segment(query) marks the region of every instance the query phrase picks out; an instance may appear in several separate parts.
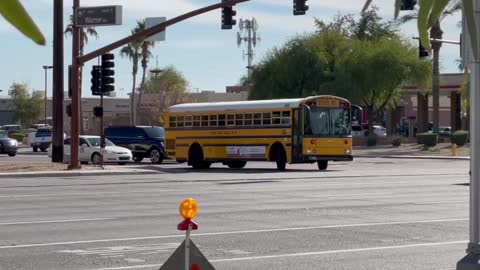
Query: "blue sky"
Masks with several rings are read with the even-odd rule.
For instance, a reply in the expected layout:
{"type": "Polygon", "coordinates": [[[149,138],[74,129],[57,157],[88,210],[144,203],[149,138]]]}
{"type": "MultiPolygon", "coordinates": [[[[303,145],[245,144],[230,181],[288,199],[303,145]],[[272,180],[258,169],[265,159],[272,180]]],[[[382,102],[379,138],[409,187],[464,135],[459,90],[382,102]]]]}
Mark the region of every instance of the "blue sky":
{"type": "MultiPolygon", "coordinates": [[[[247,49],[242,45],[237,48],[236,39],[238,24],[231,30],[220,30],[221,13],[219,9],[167,28],[166,41],[157,43],[153,50],[154,57],[150,61],[150,67],[154,67],[157,59],[159,68],[172,65],[182,73],[188,81],[191,91],[211,90],[224,93],[226,85],[235,85],[246,72],[247,63],[241,53],[247,49]]],[[[258,32],[261,40],[255,49],[254,63],[258,63],[275,46],[280,46],[296,35],[314,31],[314,18],[330,21],[335,14],[359,13],[365,1],[361,0],[310,0],[306,3],[310,6],[306,16],[292,16],[292,0],[252,0],[237,5],[237,23],[240,18],[250,19],[254,16],[259,25],[258,32]]],[[[18,32],[0,16],[0,38],[2,42],[0,53],[0,95],[5,95],[13,82],[27,83],[31,89],[44,90],[44,70],[42,66],[52,64],[52,46],[53,0],[20,0],[31,15],[46,37],[47,46],[38,46],[18,32]]],[[[96,28],[100,38],[90,40],[85,49],[87,53],[127,36],[138,20],[147,17],[159,17],[164,16],[168,19],[217,2],[212,0],[80,0],[82,6],[123,5],[123,24],[119,26],[105,26],[96,28]]],[[[120,58],[118,49],[113,52],[115,56],[115,73],[117,96],[126,97],[132,86],[131,62],[125,58],[120,58]]],[[[441,72],[458,72],[456,60],[459,56],[459,46],[446,44],[442,47],[441,72]]],[[[460,29],[456,26],[462,15],[456,14],[445,19],[442,23],[444,39],[459,40],[460,29]]],[[[373,2],[379,9],[380,15],[385,19],[392,19],[394,0],[374,0],[373,2]]],[[[85,66],[83,92],[85,96],[90,96],[90,67],[97,61],[89,61],[85,66]]],[[[401,27],[401,31],[408,40],[417,35],[416,24],[413,22],[401,27]]],[[[71,38],[65,38],[65,67],[71,63],[71,38]]],[[[64,1],[64,25],[68,23],[69,16],[72,12],[72,0],[64,1]]],[[[51,96],[52,72],[48,70],[48,95],[51,96]]],[[[142,77],[139,71],[137,82],[142,77]]]]}

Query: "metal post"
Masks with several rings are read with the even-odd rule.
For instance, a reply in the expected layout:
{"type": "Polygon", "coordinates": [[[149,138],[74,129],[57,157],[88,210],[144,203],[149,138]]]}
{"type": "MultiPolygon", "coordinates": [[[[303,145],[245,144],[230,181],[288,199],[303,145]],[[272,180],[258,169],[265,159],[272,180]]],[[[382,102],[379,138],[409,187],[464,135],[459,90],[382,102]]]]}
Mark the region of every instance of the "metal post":
{"type": "Polygon", "coordinates": [[[53,84],[52,107],[52,124],[53,128],[52,137],[52,162],[63,163],[63,144],[64,138],[63,111],[64,93],[63,89],[64,85],[63,72],[64,60],[63,56],[64,52],[63,33],[63,0],[54,0],[53,37],[53,84]]]}
{"type": "Polygon", "coordinates": [[[188,228],[186,232],[185,247],[185,270],[189,270],[190,263],[189,259],[190,251],[190,235],[192,228],[193,224],[191,222],[189,225],[188,223],[188,228]]]}
{"type": "Polygon", "coordinates": [[[47,104],[48,100],[47,89],[47,69],[50,69],[54,67],[52,66],[44,65],[43,68],[45,71],[45,97],[44,95],[45,100],[44,117],[45,117],[44,122],[46,126],[47,124],[47,104]]]}
{"type": "MultiPolygon", "coordinates": [[[[477,122],[480,120],[480,92],[480,64],[479,59],[473,59],[470,65],[471,66],[470,81],[470,169],[471,173],[470,178],[470,240],[466,251],[467,255],[460,260],[457,264],[457,270],[480,270],[480,212],[480,167],[478,163],[480,156],[480,123],[477,122]]],[[[475,11],[475,18],[477,27],[477,36],[480,35],[479,20],[480,22],[480,0],[476,0],[474,5],[475,11]]]]}
{"type": "MultiPolygon", "coordinates": [[[[104,165],[104,161],[105,145],[105,141],[104,128],[103,113],[102,116],[100,118],[100,141],[101,153],[100,155],[101,157],[100,165],[103,169],[104,165]]],[[[104,114],[103,107],[103,90],[101,91],[100,102],[100,106],[102,109],[102,110],[104,114]]]]}
{"type": "MultiPolygon", "coordinates": [[[[79,52],[80,44],[80,29],[74,23],[72,26],[72,81],[71,86],[72,84],[71,111],[71,149],[70,162],[69,169],[79,169],[80,167],[78,156],[79,148],[79,81],[79,69],[80,67],[78,59],[80,55],[80,50],[79,52]]],[[[73,14],[75,14],[75,9],[80,6],[79,0],[73,0],[73,14]]]]}

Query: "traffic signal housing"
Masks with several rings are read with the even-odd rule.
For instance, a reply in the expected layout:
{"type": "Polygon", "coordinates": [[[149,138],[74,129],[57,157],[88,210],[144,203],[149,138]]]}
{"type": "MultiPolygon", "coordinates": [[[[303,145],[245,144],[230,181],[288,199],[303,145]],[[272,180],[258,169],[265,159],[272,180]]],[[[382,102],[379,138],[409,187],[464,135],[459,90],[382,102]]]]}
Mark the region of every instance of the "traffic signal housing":
{"type": "Polygon", "coordinates": [[[420,41],[419,42],[418,48],[419,54],[419,58],[423,59],[424,58],[428,57],[429,55],[429,51],[423,47],[420,41]]]}
{"type": "Polygon", "coordinates": [[[417,4],[417,0],[402,0],[400,7],[400,10],[414,10],[415,5],[417,4]]]}
{"type": "Polygon", "coordinates": [[[92,67],[91,76],[92,74],[91,83],[92,83],[91,87],[92,95],[101,95],[101,66],[95,65],[92,67]]]}
{"type": "Polygon", "coordinates": [[[307,0],[294,0],[293,3],[293,14],[296,15],[305,15],[307,10],[309,9],[309,6],[306,4],[307,0]]]}
{"type": "MultiPolygon", "coordinates": [[[[222,16],[221,29],[232,29],[233,26],[236,25],[236,20],[232,18],[236,15],[237,11],[233,9],[233,6],[222,7],[222,16]]],[[[227,0],[222,0],[222,2],[229,1],[227,0]]]]}
{"type": "Polygon", "coordinates": [[[103,112],[103,107],[97,107],[99,106],[95,107],[94,108],[94,116],[97,117],[103,117],[104,111],[103,112]]]}
{"type": "Polygon", "coordinates": [[[114,91],[115,90],[114,83],[115,82],[114,75],[115,73],[113,69],[115,65],[113,59],[114,61],[114,54],[109,53],[107,54],[103,54],[101,57],[101,90],[103,93],[108,92],[114,91]]]}

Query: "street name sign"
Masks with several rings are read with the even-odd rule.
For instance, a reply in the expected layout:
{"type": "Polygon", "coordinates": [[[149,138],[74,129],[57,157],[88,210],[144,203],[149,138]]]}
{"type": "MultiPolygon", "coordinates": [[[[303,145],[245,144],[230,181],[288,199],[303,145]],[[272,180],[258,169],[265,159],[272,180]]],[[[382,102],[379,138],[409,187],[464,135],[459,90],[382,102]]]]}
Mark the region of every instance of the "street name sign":
{"type": "Polygon", "coordinates": [[[114,5],[112,6],[107,6],[85,7],[80,7],[75,10],[74,25],[78,27],[87,26],[99,26],[118,25],[122,25],[122,6],[118,5],[114,5]]]}
{"type": "MultiPolygon", "coordinates": [[[[166,21],[166,17],[147,17],[145,21],[145,29],[147,29],[166,21]]],[[[160,32],[147,38],[146,40],[149,41],[153,42],[156,41],[165,41],[165,30],[164,30],[160,32]]]]}

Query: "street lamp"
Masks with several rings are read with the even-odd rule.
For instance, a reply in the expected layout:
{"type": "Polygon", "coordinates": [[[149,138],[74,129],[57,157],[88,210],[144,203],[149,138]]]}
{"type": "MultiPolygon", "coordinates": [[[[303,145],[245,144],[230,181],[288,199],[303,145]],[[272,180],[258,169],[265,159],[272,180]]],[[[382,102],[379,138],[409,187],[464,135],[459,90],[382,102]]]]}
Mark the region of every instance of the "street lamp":
{"type": "Polygon", "coordinates": [[[43,65],[43,69],[45,70],[45,98],[44,96],[45,100],[45,109],[44,107],[45,113],[45,125],[47,125],[47,71],[48,69],[52,69],[53,67],[54,66],[43,65]]]}

